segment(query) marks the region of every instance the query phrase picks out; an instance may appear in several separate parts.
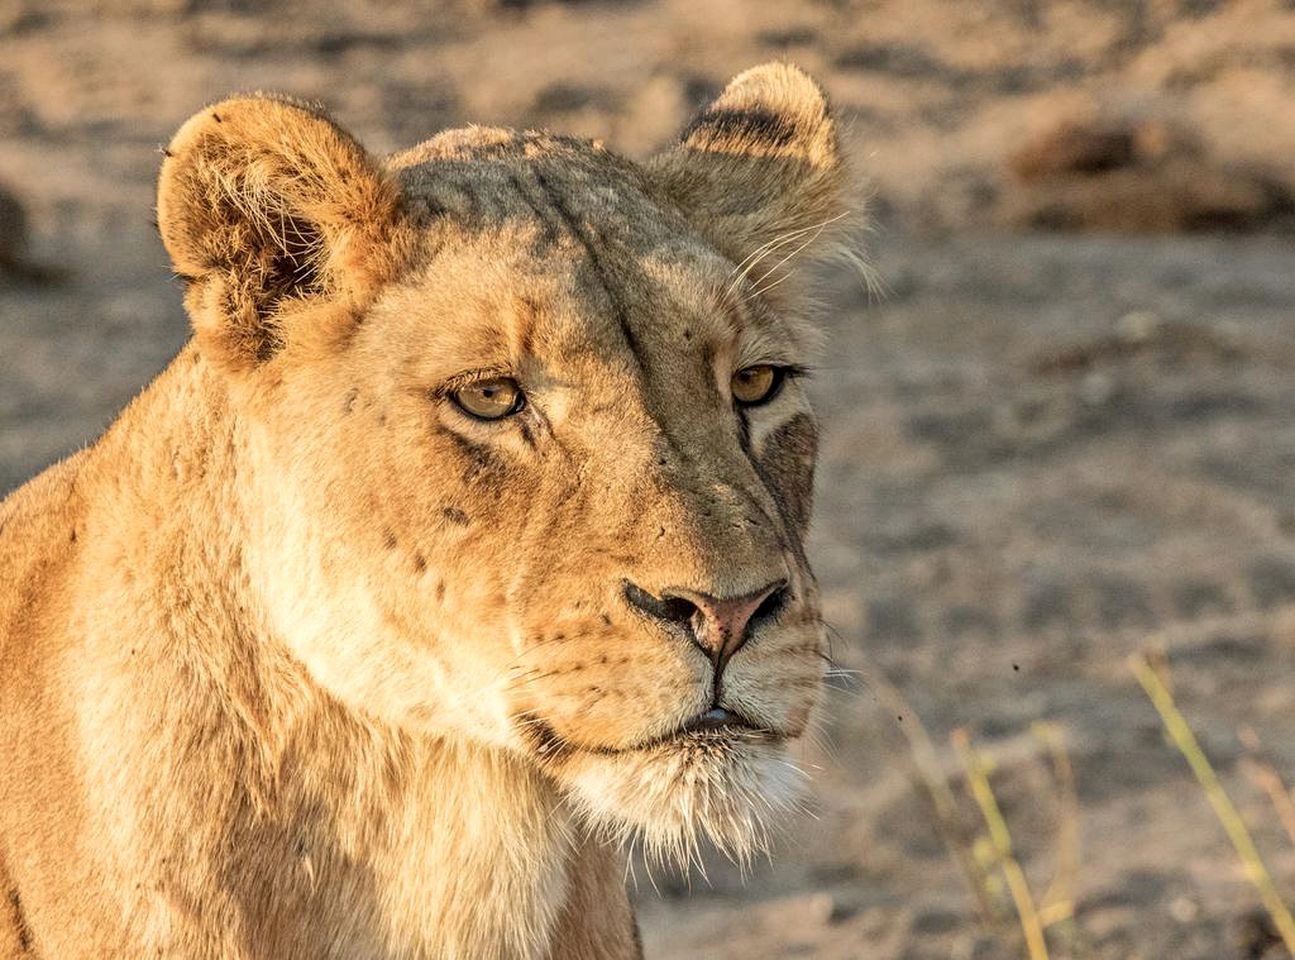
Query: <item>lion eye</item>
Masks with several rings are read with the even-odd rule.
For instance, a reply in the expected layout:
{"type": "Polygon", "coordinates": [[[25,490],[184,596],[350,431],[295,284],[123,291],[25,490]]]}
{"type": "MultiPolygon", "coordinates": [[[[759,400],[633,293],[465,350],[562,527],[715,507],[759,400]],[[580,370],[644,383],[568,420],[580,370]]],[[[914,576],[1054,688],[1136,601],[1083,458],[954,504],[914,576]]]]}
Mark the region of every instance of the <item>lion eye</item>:
{"type": "Polygon", "coordinates": [[[453,391],[450,395],[455,404],[468,415],[481,420],[497,420],[518,412],[524,404],[525,397],[518,384],[510,378],[494,378],[474,382],[453,391]]]}
{"type": "Polygon", "coordinates": [[[768,364],[759,364],[739,370],[732,378],[731,387],[733,395],[738,404],[749,407],[769,402],[778,392],[783,382],[785,374],[784,368],[768,364]]]}

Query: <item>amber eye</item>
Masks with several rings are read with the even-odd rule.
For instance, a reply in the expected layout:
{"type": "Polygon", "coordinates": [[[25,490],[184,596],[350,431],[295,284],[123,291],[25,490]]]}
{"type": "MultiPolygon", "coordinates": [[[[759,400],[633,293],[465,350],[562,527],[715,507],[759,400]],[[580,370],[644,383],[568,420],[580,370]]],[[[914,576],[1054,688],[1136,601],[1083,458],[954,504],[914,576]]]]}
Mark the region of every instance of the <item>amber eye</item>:
{"type": "Polygon", "coordinates": [[[515,380],[501,377],[476,381],[453,391],[450,395],[455,404],[468,415],[481,420],[497,420],[518,412],[524,404],[525,397],[515,380]]]}
{"type": "Polygon", "coordinates": [[[784,368],[768,364],[760,364],[747,367],[734,374],[731,383],[731,387],[734,398],[739,405],[750,407],[766,403],[774,398],[782,385],[785,374],[784,368]]]}

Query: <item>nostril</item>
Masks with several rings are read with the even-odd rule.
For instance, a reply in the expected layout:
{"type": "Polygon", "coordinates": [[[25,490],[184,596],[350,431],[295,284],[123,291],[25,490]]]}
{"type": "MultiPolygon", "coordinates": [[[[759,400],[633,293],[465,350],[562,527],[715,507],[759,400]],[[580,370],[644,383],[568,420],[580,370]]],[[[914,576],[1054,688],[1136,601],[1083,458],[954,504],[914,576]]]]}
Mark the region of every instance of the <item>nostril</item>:
{"type": "Polygon", "coordinates": [[[683,597],[669,594],[658,597],[646,591],[629,581],[625,581],[623,590],[625,598],[630,605],[651,617],[668,623],[683,626],[690,626],[699,611],[698,605],[683,597]]]}
{"type": "Polygon", "coordinates": [[[790,597],[789,583],[784,579],[775,584],[767,595],[753,613],[747,622],[746,627],[747,632],[753,631],[762,625],[775,621],[787,604],[790,597]]]}

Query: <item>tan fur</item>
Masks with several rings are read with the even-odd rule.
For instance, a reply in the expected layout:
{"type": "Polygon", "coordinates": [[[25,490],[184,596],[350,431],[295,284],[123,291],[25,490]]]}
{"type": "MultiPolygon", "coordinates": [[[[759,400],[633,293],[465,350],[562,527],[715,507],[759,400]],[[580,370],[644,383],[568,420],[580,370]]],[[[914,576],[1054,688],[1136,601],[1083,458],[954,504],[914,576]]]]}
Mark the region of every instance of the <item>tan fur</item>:
{"type": "Polygon", "coordinates": [[[738,415],[727,392],[732,372],[755,362],[803,364],[814,332],[788,298],[759,291],[761,251],[784,276],[821,224],[839,216],[841,171],[833,125],[819,90],[794,68],[774,64],[742,74],[669,153],[640,167],[580,140],[480,128],[452,131],[388,160],[373,158],[323,114],[280,98],[231,99],[195,116],[177,133],[161,170],[158,219],[194,324],[195,339],[94,445],[30,482],[0,505],[0,958],[629,958],[640,954],[625,886],[627,844],[684,862],[702,837],[748,857],[798,789],[785,746],[806,730],[825,668],[816,590],[802,550],[812,482],[814,427],[801,384],[791,380],[772,404],[738,415]],[[789,581],[786,604],[754,630],[725,671],[720,699],[763,732],[676,732],[712,701],[712,662],[698,647],[626,601],[626,580],[658,596],[677,587],[740,596],[782,577],[789,581]],[[464,417],[447,393],[480,372],[515,376],[529,400],[517,417],[488,424],[464,417]]]}

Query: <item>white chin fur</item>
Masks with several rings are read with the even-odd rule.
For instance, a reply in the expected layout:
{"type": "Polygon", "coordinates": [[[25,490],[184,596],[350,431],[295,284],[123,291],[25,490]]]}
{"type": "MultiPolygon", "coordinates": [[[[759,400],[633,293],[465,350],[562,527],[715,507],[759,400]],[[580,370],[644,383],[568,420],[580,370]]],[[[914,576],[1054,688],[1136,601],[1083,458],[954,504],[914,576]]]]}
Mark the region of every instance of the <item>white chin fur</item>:
{"type": "Polygon", "coordinates": [[[770,829],[777,826],[782,814],[795,806],[803,795],[806,777],[788,758],[782,745],[699,735],[640,750],[614,754],[585,754],[567,770],[572,802],[595,830],[620,843],[640,842],[648,859],[685,868],[697,859],[699,841],[705,837],[721,851],[743,865],[768,848],[770,829]]]}

